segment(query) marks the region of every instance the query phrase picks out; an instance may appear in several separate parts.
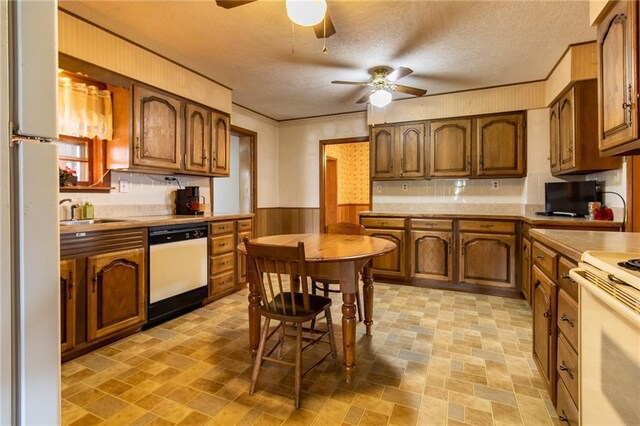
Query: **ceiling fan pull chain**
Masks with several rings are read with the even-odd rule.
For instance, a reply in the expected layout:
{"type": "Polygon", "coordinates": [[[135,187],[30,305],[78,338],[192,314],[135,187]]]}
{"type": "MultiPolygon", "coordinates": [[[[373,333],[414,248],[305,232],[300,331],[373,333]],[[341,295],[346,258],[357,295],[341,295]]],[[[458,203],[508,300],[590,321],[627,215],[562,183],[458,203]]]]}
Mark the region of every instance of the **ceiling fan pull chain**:
{"type": "Polygon", "coordinates": [[[323,20],[323,48],[322,50],[325,55],[328,51],[326,44],[326,15],[325,18],[323,20]]]}

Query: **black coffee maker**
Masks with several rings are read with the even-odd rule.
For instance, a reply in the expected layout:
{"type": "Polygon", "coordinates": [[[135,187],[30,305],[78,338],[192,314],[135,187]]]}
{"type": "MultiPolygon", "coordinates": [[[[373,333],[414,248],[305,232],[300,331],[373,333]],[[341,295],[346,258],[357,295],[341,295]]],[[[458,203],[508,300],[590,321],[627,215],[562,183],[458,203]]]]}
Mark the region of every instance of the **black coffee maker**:
{"type": "Polygon", "coordinates": [[[176,215],[204,215],[204,209],[201,210],[201,205],[199,191],[199,186],[187,186],[183,189],[176,189],[176,215]]]}

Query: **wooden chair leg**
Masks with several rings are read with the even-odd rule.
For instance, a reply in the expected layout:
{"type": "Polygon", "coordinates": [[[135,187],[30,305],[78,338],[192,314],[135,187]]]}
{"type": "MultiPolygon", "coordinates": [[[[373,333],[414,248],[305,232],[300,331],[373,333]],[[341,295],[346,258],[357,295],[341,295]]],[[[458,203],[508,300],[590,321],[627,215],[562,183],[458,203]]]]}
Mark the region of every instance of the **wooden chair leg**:
{"type": "Polygon", "coordinates": [[[359,292],[356,292],[356,303],[358,319],[358,322],[362,322],[363,321],[363,317],[361,305],[361,300],[359,292]]]}
{"type": "Polygon", "coordinates": [[[265,318],[265,323],[262,332],[260,343],[257,351],[252,374],[251,381],[250,390],[249,394],[253,395],[254,393],[262,362],[262,358],[264,351],[269,330],[270,320],[269,318],[265,318]]]}
{"type": "Polygon", "coordinates": [[[330,307],[325,310],[325,316],[327,324],[329,336],[329,341],[333,358],[335,371],[339,371],[339,365],[337,355],[337,349],[335,341],[335,337],[333,331],[332,319],[331,314],[330,307]]]}
{"type": "Polygon", "coordinates": [[[296,344],[295,371],[295,404],[296,410],[300,408],[301,381],[302,379],[302,323],[298,323],[297,326],[296,344]]]}
{"type": "Polygon", "coordinates": [[[283,321],[282,320],[279,335],[279,342],[278,355],[278,359],[282,359],[283,350],[285,333],[285,322],[283,321]]]}

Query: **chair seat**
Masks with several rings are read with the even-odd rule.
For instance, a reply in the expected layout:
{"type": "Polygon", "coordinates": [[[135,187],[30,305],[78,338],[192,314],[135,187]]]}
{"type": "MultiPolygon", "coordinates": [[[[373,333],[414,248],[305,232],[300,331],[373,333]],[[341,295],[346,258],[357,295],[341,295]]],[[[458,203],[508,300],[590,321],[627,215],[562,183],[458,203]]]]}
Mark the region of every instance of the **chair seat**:
{"type": "Polygon", "coordinates": [[[269,303],[270,307],[270,311],[263,307],[260,310],[262,315],[273,319],[284,320],[291,322],[303,322],[310,321],[327,308],[331,306],[333,300],[322,296],[309,294],[309,309],[305,310],[303,302],[303,293],[293,292],[296,311],[294,315],[291,297],[291,292],[284,292],[276,295],[273,300],[269,303]],[[284,298],[284,313],[283,313],[282,295],[284,298]]]}

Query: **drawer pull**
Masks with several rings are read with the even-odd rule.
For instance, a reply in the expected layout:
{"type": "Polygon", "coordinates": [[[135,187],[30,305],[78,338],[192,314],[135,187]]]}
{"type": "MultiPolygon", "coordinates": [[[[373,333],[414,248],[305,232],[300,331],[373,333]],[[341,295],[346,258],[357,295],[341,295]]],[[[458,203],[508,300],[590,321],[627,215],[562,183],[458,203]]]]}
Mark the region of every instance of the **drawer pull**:
{"type": "Polygon", "coordinates": [[[568,273],[563,273],[565,274],[562,274],[561,278],[566,279],[571,279],[568,273]]]}
{"type": "Polygon", "coordinates": [[[573,380],[574,378],[573,374],[569,368],[568,368],[563,360],[560,366],[559,367],[560,370],[567,373],[570,379],[573,380]]]}
{"type": "Polygon", "coordinates": [[[485,228],[490,229],[488,228],[493,228],[494,225],[490,224],[481,224],[480,226],[481,228],[485,228]]]}
{"type": "Polygon", "coordinates": [[[567,317],[566,314],[563,313],[560,318],[561,321],[564,321],[568,323],[573,329],[574,326],[574,322],[570,319],[572,318],[567,317]]]}
{"type": "Polygon", "coordinates": [[[559,419],[561,422],[565,422],[565,423],[569,424],[569,420],[565,412],[563,408],[561,411],[563,413],[559,415],[559,419]]]}
{"type": "Polygon", "coordinates": [[[541,260],[546,258],[544,257],[546,256],[541,255],[536,255],[536,258],[541,260]]]}

